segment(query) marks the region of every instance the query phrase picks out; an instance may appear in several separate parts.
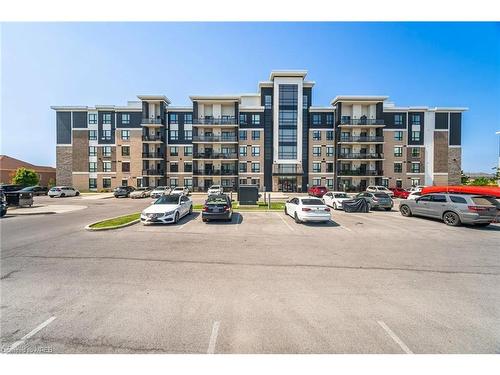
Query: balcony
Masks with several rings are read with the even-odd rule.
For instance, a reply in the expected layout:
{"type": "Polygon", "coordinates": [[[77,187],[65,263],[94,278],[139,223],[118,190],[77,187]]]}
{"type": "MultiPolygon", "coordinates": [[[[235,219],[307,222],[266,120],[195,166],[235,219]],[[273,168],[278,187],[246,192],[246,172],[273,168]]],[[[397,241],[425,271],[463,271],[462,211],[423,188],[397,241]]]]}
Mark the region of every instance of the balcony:
{"type": "Polygon", "coordinates": [[[163,125],[162,120],[161,118],[143,118],[141,121],[141,125],[146,126],[161,126],[163,125]]]}
{"type": "Polygon", "coordinates": [[[145,176],[164,176],[165,174],[164,170],[160,169],[146,169],[142,170],[142,175],[145,176]]]}
{"type": "Polygon", "coordinates": [[[142,156],[142,158],[147,159],[162,159],[164,158],[164,154],[162,153],[152,152],[148,152],[144,153],[143,151],[142,156]]]}
{"type": "Polygon", "coordinates": [[[342,153],[339,155],[339,159],[351,159],[360,160],[366,159],[364,160],[377,159],[384,159],[384,154],[382,153],[342,153]]]}
{"type": "Polygon", "coordinates": [[[235,169],[200,169],[196,170],[193,170],[193,175],[198,176],[237,176],[238,174],[237,170],[235,169]]]}
{"type": "Polygon", "coordinates": [[[238,124],[237,118],[234,116],[226,116],[219,118],[215,118],[207,117],[203,118],[193,119],[193,124],[196,125],[233,125],[233,126],[238,124]]]}
{"type": "Polygon", "coordinates": [[[222,136],[205,135],[201,136],[193,136],[192,142],[196,142],[201,143],[206,142],[204,143],[219,142],[228,142],[237,143],[238,139],[236,135],[229,135],[231,136],[224,135],[222,136]]]}
{"type": "Polygon", "coordinates": [[[146,142],[164,142],[164,137],[160,135],[143,135],[142,138],[143,141],[146,142]]]}
{"type": "Polygon", "coordinates": [[[212,152],[210,153],[193,153],[193,159],[238,159],[238,157],[237,153],[218,153],[212,152]]]}
{"type": "Polygon", "coordinates": [[[342,169],[338,171],[338,175],[341,176],[382,176],[383,174],[383,170],[373,169],[354,169],[348,170],[342,169]]]}
{"type": "Polygon", "coordinates": [[[384,142],[384,137],[382,136],[350,136],[348,137],[341,137],[339,143],[380,143],[384,142]]]}
{"type": "Polygon", "coordinates": [[[273,175],[292,176],[301,175],[303,174],[303,170],[302,165],[296,164],[290,165],[278,164],[274,164],[273,166],[272,173],[273,175]]]}
{"type": "Polygon", "coordinates": [[[382,119],[358,119],[342,118],[340,122],[340,126],[384,126],[384,120],[382,119]]]}

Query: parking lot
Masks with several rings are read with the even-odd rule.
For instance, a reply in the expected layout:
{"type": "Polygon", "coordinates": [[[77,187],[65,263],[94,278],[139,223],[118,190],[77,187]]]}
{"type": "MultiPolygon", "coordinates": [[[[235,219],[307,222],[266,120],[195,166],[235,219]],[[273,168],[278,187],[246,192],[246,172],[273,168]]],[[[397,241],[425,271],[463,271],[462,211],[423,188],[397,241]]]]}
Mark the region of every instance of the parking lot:
{"type": "Polygon", "coordinates": [[[82,228],[93,221],[138,211],[147,206],[151,200],[70,198],[54,200],[38,196],[35,203],[83,205],[88,208],[58,214],[30,216],[8,216],[1,220],[1,345],[8,352],[17,341],[14,351],[45,349],[58,353],[156,352],[167,353],[500,353],[500,224],[484,228],[447,226],[436,220],[402,217],[397,210],[362,213],[333,212],[329,224],[297,224],[282,212],[241,212],[234,215],[232,221],[203,223],[199,213],[184,218],[176,225],[136,225],[112,231],[88,232],[82,228]]]}

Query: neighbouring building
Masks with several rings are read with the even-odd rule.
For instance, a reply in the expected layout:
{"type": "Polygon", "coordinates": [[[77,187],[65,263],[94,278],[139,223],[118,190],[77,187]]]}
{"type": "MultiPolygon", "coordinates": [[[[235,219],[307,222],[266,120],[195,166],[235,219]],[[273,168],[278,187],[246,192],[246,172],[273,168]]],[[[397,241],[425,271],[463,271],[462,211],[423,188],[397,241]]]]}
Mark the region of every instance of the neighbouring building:
{"type": "Polygon", "coordinates": [[[413,185],[460,184],[462,112],[467,108],[398,107],[387,101],[388,96],[336,96],[327,107],[312,106],[314,82],[306,80],[307,71],[272,71],[268,81],[259,82],[256,94],[190,96],[191,106],[174,106],[164,95],[139,95],[137,101],[128,102],[127,106],[55,106],[57,135],[57,183],[71,185],[82,190],[110,189],[122,185],[145,186],[186,186],[195,191],[205,191],[211,184],[222,184],[226,190],[235,189],[241,184],[255,184],[265,191],[301,192],[313,185],[323,185],[331,189],[351,191],[363,190],[373,184],[408,188],[413,185]]]}
{"type": "Polygon", "coordinates": [[[47,186],[52,183],[54,185],[56,178],[56,168],[46,166],[42,166],[34,165],[30,163],[14,158],[10,157],[6,155],[0,155],[0,183],[5,184],[10,184],[11,180],[15,173],[17,169],[22,167],[34,170],[38,174],[39,178],[39,186],[47,186]]]}

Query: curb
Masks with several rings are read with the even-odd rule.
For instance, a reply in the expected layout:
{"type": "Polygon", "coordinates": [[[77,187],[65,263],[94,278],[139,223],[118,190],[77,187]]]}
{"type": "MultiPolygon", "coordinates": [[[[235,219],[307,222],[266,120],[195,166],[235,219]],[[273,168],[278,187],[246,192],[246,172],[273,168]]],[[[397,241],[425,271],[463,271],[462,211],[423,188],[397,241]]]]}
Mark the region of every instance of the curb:
{"type": "Polygon", "coordinates": [[[127,223],[115,226],[108,227],[102,228],[91,228],[92,225],[108,220],[112,219],[114,218],[110,218],[108,219],[104,219],[97,222],[92,223],[85,226],[84,229],[88,231],[103,231],[117,229],[123,228],[129,226],[136,224],[140,222],[140,218],[127,223]]]}
{"type": "Polygon", "coordinates": [[[30,216],[41,215],[56,214],[56,212],[52,211],[47,211],[45,212],[25,213],[19,213],[7,212],[7,215],[14,216],[30,216]]]}

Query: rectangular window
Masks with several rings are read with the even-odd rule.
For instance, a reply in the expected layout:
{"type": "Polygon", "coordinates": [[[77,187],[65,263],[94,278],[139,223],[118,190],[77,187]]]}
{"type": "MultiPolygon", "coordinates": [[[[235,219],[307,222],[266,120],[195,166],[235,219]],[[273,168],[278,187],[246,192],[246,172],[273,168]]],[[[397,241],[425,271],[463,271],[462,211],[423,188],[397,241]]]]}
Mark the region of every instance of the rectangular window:
{"type": "Polygon", "coordinates": [[[247,164],[246,162],[243,162],[239,163],[239,172],[242,173],[248,172],[247,171],[247,164]]]}
{"type": "Polygon", "coordinates": [[[331,113],[327,113],[326,116],[326,125],[333,126],[333,114],[331,113]]]}
{"type": "Polygon", "coordinates": [[[240,146],[239,149],[239,155],[242,156],[247,156],[247,147],[245,146],[240,146]]]}
{"type": "Polygon", "coordinates": [[[90,113],[89,116],[89,124],[97,124],[97,114],[93,113],[90,113]]]}
{"type": "Polygon", "coordinates": [[[103,178],[103,188],[107,189],[111,188],[111,179],[109,178],[103,178]]]}
{"type": "Polygon", "coordinates": [[[192,130],[184,130],[184,139],[187,140],[192,140],[192,130]]]}
{"type": "Polygon", "coordinates": [[[321,115],[319,114],[313,114],[312,117],[312,124],[315,125],[321,125],[321,115]]]}
{"type": "Polygon", "coordinates": [[[239,179],[239,184],[241,185],[245,185],[247,184],[247,180],[246,178],[243,178],[239,179]]]}
{"type": "Polygon", "coordinates": [[[258,178],[252,178],[251,180],[251,184],[254,185],[259,185],[260,187],[260,179],[258,178]]]}
{"type": "Polygon", "coordinates": [[[411,116],[412,121],[412,125],[420,125],[421,123],[421,118],[420,114],[412,114],[412,118],[411,116]]]}
{"type": "Polygon", "coordinates": [[[193,147],[191,146],[185,146],[184,149],[184,156],[192,156],[193,152],[193,147]]]}
{"type": "Polygon", "coordinates": [[[416,157],[416,158],[420,157],[420,148],[416,147],[415,147],[411,149],[411,155],[412,157],[416,157]]]}
{"type": "Polygon", "coordinates": [[[122,146],[121,148],[121,152],[122,156],[130,156],[130,146],[122,146]]]}
{"type": "Polygon", "coordinates": [[[334,140],[334,132],[332,130],[328,130],[327,132],[326,130],[326,140],[330,140],[328,141],[334,140]]]}
{"type": "Polygon", "coordinates": [[[285,128],[283,129],[279,129],[279,142],[296,142],[297,140],[297,129],[291,129],[285,128]]]}
{"type": "Polygon", "coordinates": [[[411,167],[411,172],[414,173],[420,173],[420,163],[416,162],[412,162],[411,167]]]}
{"type": "Polygon", "coordinates": [[[193,169],[192,164],[191,162],[184,162],[184,172],[192,172],[193,169]]]}
{"type": "Polygon", "coordinates": [[[319,146],[314,146],[313,149],[313,156],[319,157],[320,155],[321,157],[321,147],[319,146]]]}
{"type": "Polygon", "coordinates": [[[280,84],[279,87],[279,105],[282,106],[294,106],[296,107],[298,103],[298,86],[294,84],[280,84]]]}
{"type": "Polygon", "coordinates": [[[192,178],[184,178],[183,183],[184,181],[184,187],[186,187],[190,190],[192,190],[193,182],[192,183],[192,178]]]}
{"type": "Polygon", "coordinates": [[[176,162],[171,162],[170,165],[170,172],[175,172],[173,173],[179,172],[178,163],[176,162]]]}
{"type": "Polygon", "coordinates": [[[239,117],[239,121],[240,125],[247,125],[247,115],[245,114],[240,114],[239,117]]]}
{"type": "Polygon", "coordinates": [[[286,146],[280,145],[278,151],[278,155],[279,159],[296,159],[297,157],[297,147],[295,146],[286,146]]]}
{"type": "Polygon", "coordinates": [[[97,172],[97,163],[95,162],[89,162],[89,172],[93,173],[97,172]]]}
{"type": "Polygon", "coordinates": [[[307,95],[303,95],[303,109],[308,109],[308,97],[307,95]]]}
{"type": "Polygon", "coordinates": [[[103,161],[103,172],[111,172],[111,161],[103,161]]]}
{"type": "Polygon", "coordinates": [[[403,115],[399,114],[395,114],[394,117],[394,125],[403,125],[403,115]]]}
{"type": "Polygon", "coordinates": [[[334,185],[334,180],[330,178],[327,178],[326,181],[326,187],[329,189],[333,189],[334,185]]]}
{"type": "Polygon", "coordinates": [[[313,168],[313,172],[317,172],[315,173],[321,172],[321,163],[317,162],[315,162],[312,164],[313,168]]]}
{"type": "Polygon", "coordinates": [[[252,114],[252,125],[260,125],[260,114],[252,114]]]}
{"type": "Polygon", "coordinates": [[[418,131],[412,131],[411,134],[411,140],[414,141],[418,141],[416,142],[420,141],[420,132],[418,131]]]}
{"type": "Polygon", "coordinates": [[[89,189],[97,189],[97,179],[95,178],[89,178],[89,189]]]}
{"type": "Polygon", "coordinates": [[[130,172],[130,162],[122,162],[122,172],[130,172]]]}
{"type": "Polygon", "coordinates": [[[97,156],[97,147],[93,146],[89,146],[89,156],[97,156]]]}
{"type": "Polygon", "coordinates": [[[321,178],[313,178],[312,181],[313,186],[321,186],[321,178]]]}
{"type": "Polygon", "coordinates": [[[178,124],[178,114],[172,113],[170,114],[169,115],[170,124],[178,124]]]}
{"type": "Polygon", "coordinates": [[[253,130],[252,133],[252,140],[260,140],[260,136],[261,132],[258,130],[253,130]]]}
{"type": "Polygon", "coordinates": [[[126,179],[122,179],[121,184],[121,186],[128,186],[128,180],[126,179]]]}
{"type": "Polygon", "coordinates": [[[252,146],[252,156],[258,156],[256,157],[260,156],[260,146],[252,146]]]}
{"type": "Polygon", "coordinates": [[[192,124],[193,122],[193,115],[191,113],[188,113],[184,114],[184,123],[187,124],[192,124]]]}
{"type": "Polygon", "coordinates": [[[400,146],[395,146],[394,149],[394,156],[397,157],[402,157],[402,147],[400,146]]]}
{"type": "Polygon", "coordinates": [[[103,114],[103,124],[111,124],[111,114],[107,113],[103,114]]]}
{"type": "Polygon", "coordinates": [[[170,156],[178,156],[178,148],[177,146],[174,146],[170,147],[170,156]]]}
{"type": "Polygon", "coordinates": [[[111,130],[103,130],[102,133],[102,139],[105,140],[111,140],[111,130]]]}
{"type": "Polygon", "coordinates": [[[313,131],[313,140],[321,140],[321,132],[319,131],[313,131]]]}
{"type": "Polygon", "coordinates": [[[130,138],[130,130],[121,130],[121,139],[124,140],[129,140],[130,138]]]}
{"type": "Polygon", "coordinates": [[[334,146],[327,146],[326,149],[326,156],[329,157],[333,157],[334,155],[334,146]]]}
{"type": "Polygon", "coordinates": [[[169,135],[170,133],[170,140],[178,140],[178,130],[170,130],[169,135]]]}
{"type": "Polygon", "coordinates": [[[251,169],[253,173],[260,173],[260,163],[258,162],[254,162],[252,163],[251,164],[251,169]]]}
{"type": "Polygon", "coordinates": [[[130,124],[130,114],[122,114],[122,124],[130,124]]]}
{"type": "Polygon", "coordinates": [[[420,185],[420,179],[418,178],[411,178],[411,182],[412,186],[416,186],[420,185]]]}
{"type": "Polygon", "coordinates": [[[335,172],[334,171],[334,163],[326,163],[326,172],[331,173],[335,172]]]}
{"type": "Polygon", "coordinates": [[[397,141],[402,141],[403,139],[403,132],[401,131],[395,131],[394,134],[394,140],[397,141]]]}
{"type": "Polygon", "coordinates": [[[170,187],[173,188],[177,187],[178,185],[178,178],[170,178],[170,187]]]}
{"type": "Polygon", "coordinates": [[[395,162],[394,165],[394,173],[402,173],[402,163],[400,162],[395,162]]]}
{"type": "Polygon", "coordinates": [[[279,113],[279,127],[296,127],[297,125],[297,111],[295,110],[281,110],[280,108],[279,113]]]}
{"type": "Polygon", "coordinates": [[[97,130],[89,130],[89,140],[97,140],[97,130]]]}
{"type": "Polygon", "coordinates": [[[265,109],[271,109],[272,107],[272,99],[271,95],[266,95],[264,96],[264,100],[265,104],[264,102],[265,109]]]}
{"type": "Polygon", "coordinates": [[[240,130],[239,133],[239,140],[247,140],[247,131],[245,130],[240,130]]]}
{"type": "Polygon", "coordinates": [[[103,152],[103,157],[111,157],[112,150],[111,146],[104,146],[102,150],[103,152]]]}

